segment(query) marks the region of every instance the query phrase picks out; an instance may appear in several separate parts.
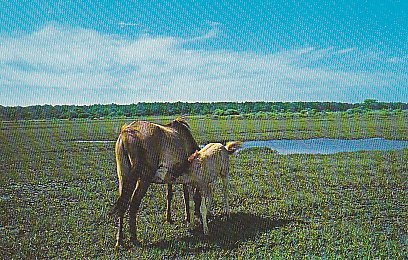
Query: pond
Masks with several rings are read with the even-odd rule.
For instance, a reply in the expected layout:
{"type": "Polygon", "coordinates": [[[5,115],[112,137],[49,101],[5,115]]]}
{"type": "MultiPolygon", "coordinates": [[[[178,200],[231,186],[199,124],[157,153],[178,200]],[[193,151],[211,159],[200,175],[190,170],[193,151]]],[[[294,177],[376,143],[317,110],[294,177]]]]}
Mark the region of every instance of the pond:
{"type": "Polygon", "coordinates": [[[280,154],[331,154],[341,152],[350,152],[376,150],[398,150],[408,148],[408,141],[395,140],[391,140],[380,138],[358,139],[353,140],[320,138],[318,139],[294,140],[279,140],[257,141],[244,141],[241,149],[244,149],[254,147],[267,147],[277,151],[280,154]]]}
{"type": "MultiPolygon", "coordinates": [[[[354,139],[349,140],[347,139],[339,139],[320,138],[316,139],[292,140],[278,140],[256,141],[243,141],[241,149],[245,149],[253,147],[267,147],[277,151],[280,154],[331,154],[341,152],[350,152],[376,150],[398,150],[408,148],[408,141],[396,140],[390,140],[382,138],[354,139]]],[[[113,143],[116,142],[111,140],[95,141],[86,141],[80,140],[74,142],[83,143],[113,143]]],[[[204,147],[206,145],[200,145],[200,147],[204,147]]]]}

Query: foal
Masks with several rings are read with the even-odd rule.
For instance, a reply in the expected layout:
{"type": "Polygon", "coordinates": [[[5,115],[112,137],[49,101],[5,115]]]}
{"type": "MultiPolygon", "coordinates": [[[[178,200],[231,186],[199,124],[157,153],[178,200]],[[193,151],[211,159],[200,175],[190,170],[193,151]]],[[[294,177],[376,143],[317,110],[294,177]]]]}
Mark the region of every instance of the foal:
{"type": "Polygon", "coordinates": [[[192,225],[194,221],[194,203],[193,196],[194,188],[197,188],[201,195],[201,204],[200,209],[203,226],[203,231],[206,236],[209,233],[207,221],[207,216],[208,208],[211,209],[212,193],[210,184],[215,181],[217,176],[221,177],[223,188],[224,212],[228,217],[230,213],[228,198],[229,174],[229,155],[235,152],[240,146],[241,142],[228,142],[225,146],[219,143],[211,143],[207,145],[202,149],[192,154],[188,159],[189,164],[187,174],[183,175],[177,179],[177,182],[181,182],[187,185],[190,194],[189,205],[190,210],[189,212],[192,225]]]}

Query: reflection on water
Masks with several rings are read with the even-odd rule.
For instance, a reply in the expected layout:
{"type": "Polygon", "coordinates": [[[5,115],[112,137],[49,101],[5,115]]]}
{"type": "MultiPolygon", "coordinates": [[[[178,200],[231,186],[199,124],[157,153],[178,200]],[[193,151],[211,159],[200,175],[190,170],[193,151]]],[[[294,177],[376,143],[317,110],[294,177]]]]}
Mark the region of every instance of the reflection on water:
{"type": "Polygon", "coordinates": [[[336,139],[321,138],[317,139],[297,140],[279,140],[257,141],[247,141],[243,142],[242,149],[253,147],[267,147],[277,151],[281,154],[331,154],[339,152],[349,152],[375,150],[398,150],[408,148],[408,141],[394,140],[389,140],[381,138],[358,139],[354,140],[336,139]]]}

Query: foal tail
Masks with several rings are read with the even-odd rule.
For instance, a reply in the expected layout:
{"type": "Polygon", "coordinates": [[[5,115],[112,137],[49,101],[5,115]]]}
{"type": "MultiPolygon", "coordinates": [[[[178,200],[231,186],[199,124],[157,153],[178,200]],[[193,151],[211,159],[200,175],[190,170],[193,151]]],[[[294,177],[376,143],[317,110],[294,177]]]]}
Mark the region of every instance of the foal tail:
{"type": "Polygon", "coordinates": [[[229,154],[233,154],[236,150],[240,148],[242,144],[242,142],[238,141],[234,141],[232,142],[228,142],[225,146],[226,149],[229,154]]]}
{"type": "Polygon", "coordinates": [[[128,151],[125,146],[127,142],[127,134],[123,129],[116,143],[115,148],[115,154],[117,167],[117,171],[119,190],[119,198],[117,199],[109,213],[109,215],[118,216],[123,216],[127,210],[129,206],[129,202],[135,188],[136,183],[139,178],[135,171],[135,167],[132,167],[131,160],[130,162],[128,151]]]}

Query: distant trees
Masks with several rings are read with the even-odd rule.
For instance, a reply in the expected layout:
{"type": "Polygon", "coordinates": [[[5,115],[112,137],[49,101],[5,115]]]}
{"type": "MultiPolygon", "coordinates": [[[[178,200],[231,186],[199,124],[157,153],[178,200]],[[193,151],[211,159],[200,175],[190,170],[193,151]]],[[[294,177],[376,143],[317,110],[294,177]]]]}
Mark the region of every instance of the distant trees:
{"type": "Polygon", "coordinates": [[[113,104],[100,104],[79,106],[69,105],[40,105],[24,107],[19,106],[11,107],[0,106],[0,120],[27,120],[50,119],[65,119],[86,118],[90,119],[126,117],[153,116],[163,115],[167,116],[186,115],[201,115],[224,116],[244,115],[264,118],[273,115],[281,114],[283,115],[294,114],[298,116],[312,116],[318,113],[333,112],[343,112],[346,114],[351,114],[364,113],[368,111],[382,111],[383,114],[389,111],[400,111],[408,109],[408,103],[390,103],[382,102],[372,99],[367,99],[362,103],[316,102],[223,102],[201,103],[174,102],[150,103],[141,102],[136,104],[123,105],[113,104]]]}
{"type": "Polygon", "coordinates": [[[238,115],[241,113],[238,110],[234,109],[229,109],[231,108],[224,110],[217,108],[217,110],[216,108],[212,114],[216,116],[225,116],[234,115],[238,115]]]}

